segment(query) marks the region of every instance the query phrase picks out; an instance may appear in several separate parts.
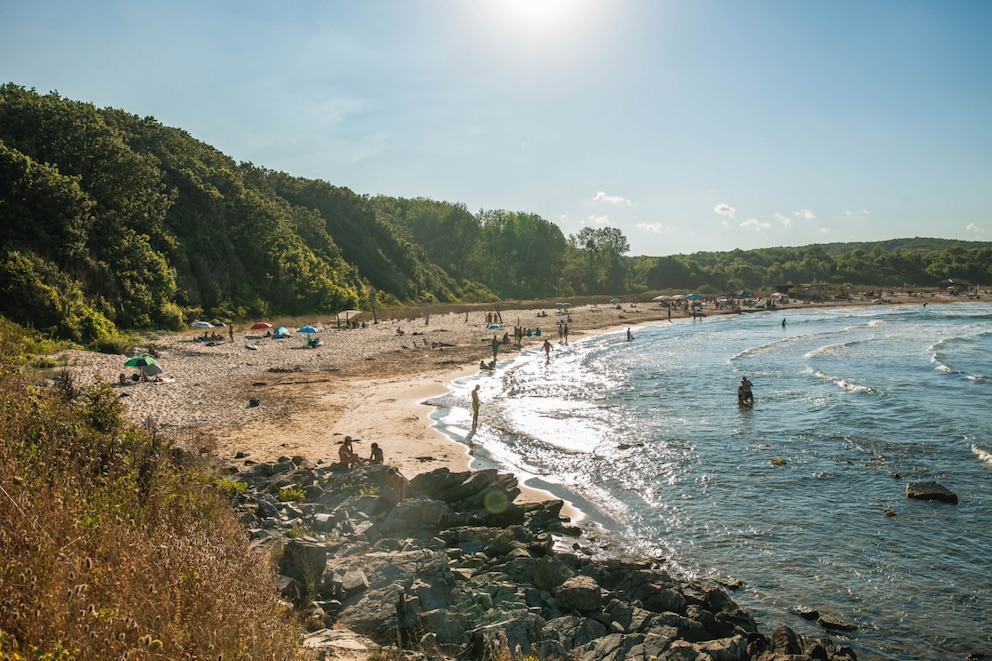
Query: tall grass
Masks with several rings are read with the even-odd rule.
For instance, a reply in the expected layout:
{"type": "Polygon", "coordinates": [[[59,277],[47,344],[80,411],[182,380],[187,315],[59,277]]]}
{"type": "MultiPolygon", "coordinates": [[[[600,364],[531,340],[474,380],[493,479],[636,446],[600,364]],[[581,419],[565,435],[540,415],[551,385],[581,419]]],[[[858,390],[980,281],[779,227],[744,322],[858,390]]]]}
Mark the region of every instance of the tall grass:
{"type": "Polygon", "coordinates": [[[63,380],[55,389],[28,385],[19,373],[20,343],[0,334],[0,659],[298,659],[298,624],[278,600],[268,559],[250,551],[245,531],[235,522],[225,496],[174,450],[168,439],[126,423],[118,398],[106,384],[84,387],[63,380]]]}

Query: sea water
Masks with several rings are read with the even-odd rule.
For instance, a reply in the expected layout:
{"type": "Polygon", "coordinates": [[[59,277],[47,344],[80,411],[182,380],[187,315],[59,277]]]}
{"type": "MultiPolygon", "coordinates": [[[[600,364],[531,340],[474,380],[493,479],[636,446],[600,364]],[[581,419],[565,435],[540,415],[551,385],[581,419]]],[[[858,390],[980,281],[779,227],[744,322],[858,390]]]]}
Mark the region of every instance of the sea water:
{"type": "Polygon", "coordinates": [[[474,468],[495,466],[518,474],[524,484],[549,490],[571,501],[608,532],[607,553],[662,557],[685,578],[738,579],[744,585],[731,596],[768,628],[783,624],[815,637],[825,632],[794,614],[799,605],[855,620],[859,629],[832,637],[856,650],[861,659],[959,659],[974,651],[992,652],[992,303],[919,304],[822,309],[797,308],[636,327],[629,342],[625,330],[562,343],[555,337],[549,360],[536,342],[517,357],[501,362],[493,374],[470,377],[451,384],[448,395],[433,400],[436,427],[473,448],[474,468]],[[907,483],[935,480],[959,495],[958,505],[906,499],[907,483]],[[739,408],[735,391],[743,375],[754,383],[754,407],[739,408]],[[470,431],[470,392],[477,381],[482,384],[479,430],[470,431]]]}

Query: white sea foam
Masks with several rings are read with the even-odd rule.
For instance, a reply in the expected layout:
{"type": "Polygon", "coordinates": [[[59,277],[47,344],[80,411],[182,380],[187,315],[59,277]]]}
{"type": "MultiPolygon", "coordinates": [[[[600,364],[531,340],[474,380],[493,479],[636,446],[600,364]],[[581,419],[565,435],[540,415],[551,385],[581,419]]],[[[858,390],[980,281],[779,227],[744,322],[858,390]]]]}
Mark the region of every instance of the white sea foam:
{"type": "Polygon", "coordinates": [[[977,444],[971,446],[972,452],[984,463],[992,466],[992,451],[986,449],[980,448],[977,444]]]}

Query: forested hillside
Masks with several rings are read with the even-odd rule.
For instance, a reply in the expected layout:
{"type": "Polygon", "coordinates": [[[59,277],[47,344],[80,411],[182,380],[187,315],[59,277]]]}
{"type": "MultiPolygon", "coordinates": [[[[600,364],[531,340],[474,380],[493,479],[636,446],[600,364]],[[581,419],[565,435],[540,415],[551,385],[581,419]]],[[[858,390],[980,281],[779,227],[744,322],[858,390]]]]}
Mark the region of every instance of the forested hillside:
{"type": "Polygon", "coordinates": [[[154,120],[8,84],[0,87],[0,315],[66,339],[87,343],[114,336],[119,329],[178,328],[197,317],[226,319],[327,313],[371,305],[490,301],[499,298],[638,294],[650,291],[695,289],[717,293],[742,288],[762,290],[789,283],[926,286],[951,275],[978,283],[992,282],[992,244],[909,238],[872,244],[836,244],[658,257],[630,257],[628,240],[616,227],[588,228],[566,237],[557,226],[533,213],[498,210],[469,211],[463,203],[362,195],[324,181],[303,179],[234,160],[180,130],[154,120]]]}

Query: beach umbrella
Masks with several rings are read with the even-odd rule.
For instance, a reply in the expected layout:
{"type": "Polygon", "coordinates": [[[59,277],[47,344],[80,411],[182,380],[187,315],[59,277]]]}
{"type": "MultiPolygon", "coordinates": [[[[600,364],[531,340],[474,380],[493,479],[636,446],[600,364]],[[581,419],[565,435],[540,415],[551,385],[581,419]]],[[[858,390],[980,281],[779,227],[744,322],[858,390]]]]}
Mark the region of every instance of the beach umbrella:
{"type": "Polygon", "coordinates": [[[621,302],[621,299],[620,299],[616,297],[612,298],[610,302],[615,304],[621,302]]]}
{"type": "Polygon", "coordinates": [[[745,290],[741,290],[736,293],[736,296],[742,298],[751,298],[755,295],[745,290]]]}
{"type": "Polygon", "coordinates": [[[656,301],[669,300],[671,297],[667,295],[660,295],[655,297],[651,300],[656,301]]]}
{"type": "Polygon", "coordinates": [[[685,296],[686,299],[694,300],[697,300],[703,298],[702,296],[697,293],[691,293],[685,296]]]}
{"type": "Polygon", "coordinates": [[[340,326],[340,318],[343,314],[345,317],[346,326],[350,316],[356,316],[363,313],[363,311],[355,309],[349,309],[337,313],[337,318],[338,326],[340,326]]]}
{"type": "Polygon", "coordinates": [[[163,370],[157,361],[152,357],[143,355],[139,355],[132,358],[125,362],[125,366],[130,367],[136,367],[147,374],[154,375],[162,373],[163,370]]]}
{"type": "Polygon", "coordinates": [[[204,329],[208,329],[213,327],[212,323],[205,321],[194,321],[191,325],[196,328],[204,329]]]}
{"type": "Polygon", "coordinates": [[[308,325],[298,329],[298,332],[308,334],[308,335],[313,334],[321,332],[311,325],[308,325]]]}
{"type": "Polygon", "coordinates": [[[251,330],[263,330],[272,328],[272,324],[265,322],[260,322],[251,326],[251,330]]]}

